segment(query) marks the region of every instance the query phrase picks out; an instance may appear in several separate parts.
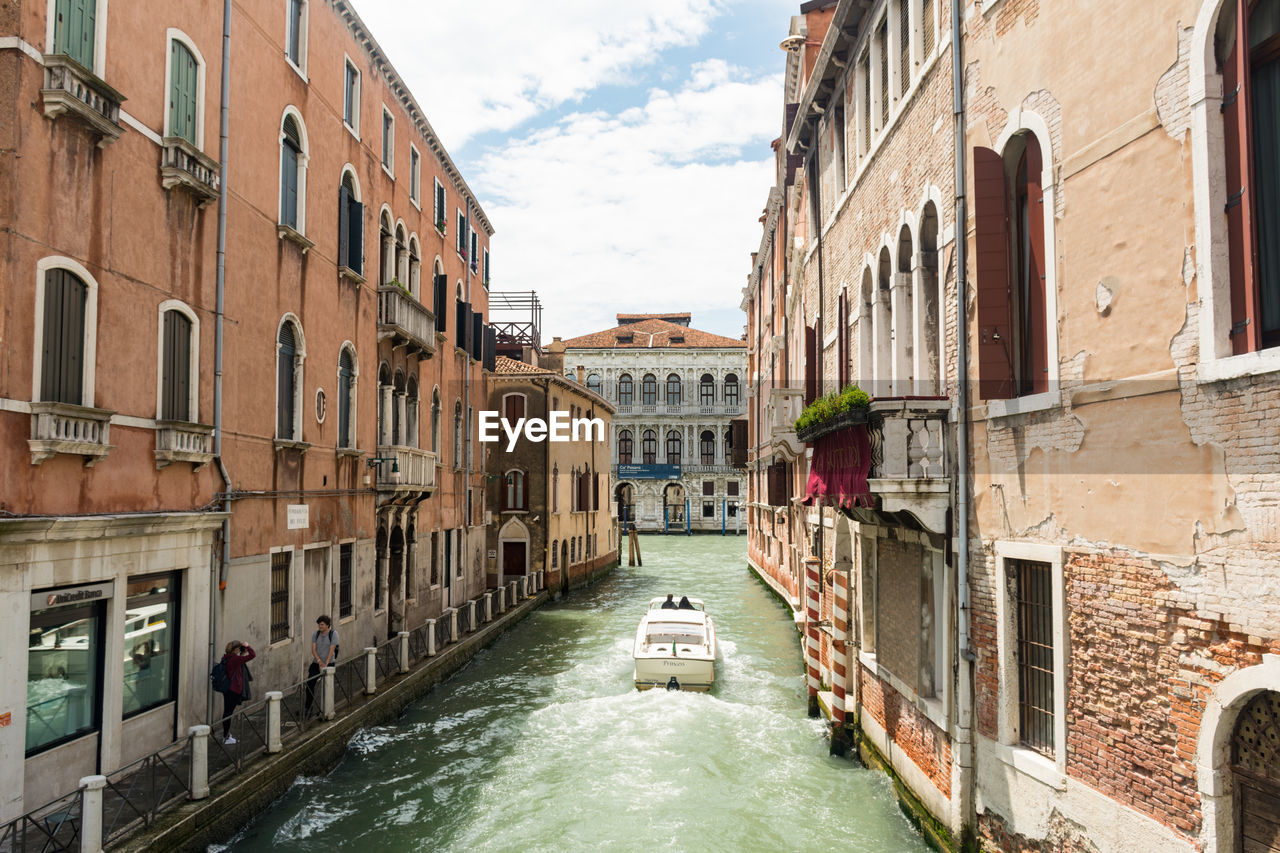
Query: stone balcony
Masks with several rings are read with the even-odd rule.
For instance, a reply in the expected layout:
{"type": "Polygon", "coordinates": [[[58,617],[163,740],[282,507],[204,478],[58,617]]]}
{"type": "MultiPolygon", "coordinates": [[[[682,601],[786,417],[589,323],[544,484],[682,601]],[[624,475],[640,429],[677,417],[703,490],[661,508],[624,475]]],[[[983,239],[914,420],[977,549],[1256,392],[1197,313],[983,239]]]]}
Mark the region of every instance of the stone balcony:
{"type": "Polygon", "coordinates": [[[218,198],[220,186],[219,164],[182,137],[166,137],[163,142],[160,176],[162,186],[166,189],[178,188],[191,194],[201,208],[218,198]]]}
{"type": "Polygon", "coordinates": [[[86,466],[91,468],[114,448],[109,442],[110,418],[115,412],[59,402],[31,402],[32,430],[29,445],[33,464],[37,465],[57,454],[81,455],[86,466]]]}
{"type": "Polygon", "coordinates": [[[805,453],[803,443],[797,438],[794,425],[803,408],[803,388],[775,387],[770,390],[769,402],[771,439],[775,447],[784,451],[783,455],[793,459],[805,453]]]}
{"type": "Polygon", "coordinates": [[[161,469],[174,462],[193,462],[198,471],[213,460],[213,426],[177,421],[157,421],[155,458],[157,469],[161,469]]]}
{"type": "Polygon", "coordinates": [[[429,496],[435,489],[437,454],[416,448],[396,445],[378,445],[376,459],[369,462],[377,467],[376,487],[379,504],[391,503],[410,504],[429,496]]]}
{"type": "Polygon", "coordinates": [[[390,338],[395,346],[406,346],[428,357],[435,353],[435,315],[403,289],[393,284],[378,287],[378,339],[382,340],[390,338]]]}
{"type": "Polygon", "coordinates": [[[99,148],[118,139],[123,131],[120,121],[120,109],[125,97],[70,57],[60,54],[44,55],[45,77],[41,92],[44,114],[52,120],[64,114],[87,124],[99,137],[99,148]]]}
{"type": "Polygon", "coordinates": [[[945,532],[947,510],[950,504],[949,447],[952,437],[949,425],[950,401],[944,398],[878,398],[871,403],[868,419],[871,454],[871,468],[868,484],[871,493],[879,499],[880,509],[885,512],[907,511],[933,532],[945,532]]]}

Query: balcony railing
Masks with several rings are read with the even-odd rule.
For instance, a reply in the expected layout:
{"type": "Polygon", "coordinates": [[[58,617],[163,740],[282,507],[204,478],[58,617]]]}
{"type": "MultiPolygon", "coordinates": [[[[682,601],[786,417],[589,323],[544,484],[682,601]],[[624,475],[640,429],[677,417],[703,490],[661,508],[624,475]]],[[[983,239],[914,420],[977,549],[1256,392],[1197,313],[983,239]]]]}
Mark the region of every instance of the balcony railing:
{"type": "Polygon", "coordinates": [[[794,423],[803,409],[803,390],[799,388],[775,387],[770,390],[769,404],[772,415],[770,423],[772,442],[788,450],[792,458],[802,454],[805,450],[795,433],[794,423]]]}
{"type": "Polygon", "coordinates": [[[398,344],[408,345],[429,356],[435,352],[435,315],[400,287],[390,284],[378,287],[379,300],[378,327],[379,340],[391,338],[398,344]]]}
{"type": "Polygon", "coordinates": [[[162,159],[160,173],[162,186],[166,189],[178,187],[192,194],[201,208],[218,197],[220,184],[219,164],[204,154],[183,137],[167,137],[163,140],[162,159]]]}
{"type": "Polygon", "coordinates": [[[387,499],[409,493],[429,494],[435,489],[436,454],[421,449],[402,446],[378,445],[377,450],[377,489],[387,499]]]}
{"type": "Polygon", "coordinates": [[[212,446],[213,426],[177,421],[157,421],[155,454],[158,470],[173,462],[195,462],[196,471],[208,464],[213,458],[212,446]]]}
{"type": "Polygon", "coordinates": [[[872,402],[868,419],[871,450],[871,470],[868,485],[872,493],[880,496],[882,509],[888,512],[907,510],[934,532],[944,532],[945,514],[950,501],[950,484],[947,448],[950,440],[948,425],[950,402],[944,398],[879,398],[872,402]]]}
{"type": "Polygon", "coordinates": [[[92,467],[114,448],[109,442],[110,418],[115,412],[59,402],[32,402],[31,406],[32,418],[32,436],[29,443],[33,464],[39,464],[59,453],[83,456],[86,467],[92,467]]]}
{"type": "Polygon", "coordinates": [[[685,465],[680,467],[683,474],[692,475],[738,475],[743,474],[741,470],[730,465],[724,464],[711,464],[707,465],[700,464],[696,465],[685,465]]]}
{"type": "Polygon", "coordinates": [[[121,104],[126,98],[71,58],[61,54],[44,55],[45,75],[44,86],[41,92],[45,116],[52,119],[64,114],[78,118],[100,135],[99,146],[105,146],[119,137],[123,131],[119,120],[121,104]]]}

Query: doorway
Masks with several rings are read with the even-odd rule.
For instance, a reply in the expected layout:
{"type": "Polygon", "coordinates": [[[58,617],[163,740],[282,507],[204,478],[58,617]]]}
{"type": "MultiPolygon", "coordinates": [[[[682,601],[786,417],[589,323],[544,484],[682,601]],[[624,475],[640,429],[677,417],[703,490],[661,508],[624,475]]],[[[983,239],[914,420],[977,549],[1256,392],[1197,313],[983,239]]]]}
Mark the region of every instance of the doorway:
{"type": "Polygon", "coordinates": [[[1280,811],[1280,691],[1262,691],[1253,697],[1240,713],[1233,731],[1231,765],[1235,791],[1236,827],[1235,850],[1253,853],[1280,853],[1280,825],[1275,817],[1280,811]]]}

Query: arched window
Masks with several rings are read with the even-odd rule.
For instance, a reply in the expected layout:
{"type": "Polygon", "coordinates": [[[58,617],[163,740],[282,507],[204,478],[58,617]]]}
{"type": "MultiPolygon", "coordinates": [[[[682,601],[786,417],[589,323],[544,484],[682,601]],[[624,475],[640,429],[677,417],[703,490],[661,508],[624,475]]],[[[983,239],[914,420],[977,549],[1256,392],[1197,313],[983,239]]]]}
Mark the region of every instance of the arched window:
{"type": "Polygon", "coordinates": [[[406,284],[414,298],[421,302],[421,265],[419,248],[416,236],[412,236],[409,241],[408,256],[408,277],[406,284]]]}
{"type": "Polygon", "coordinates": [[[681,436],[679,430],[669,430],[666,435],[666,461],[668,465],[676,465],[680,464],[681,458],[681,436]]]}
{"type": "Polygon", "coordinates": [[[577,554],[577,545],[576,538],[572,537],[570,539],[570,564],[576,563],[578,561],[577,554]]]}
{"type": "Polygon", "coordinates": [[[405,433],[405,418],[404,409],[406,393],[406,378],[402,370],[398,369],[394,372],[393,385],[393,397],[391,409],[391,445],[402,446],[407,444],[405,433]]]}
{"type": "Polygon", "coordinates": [[[632,432],[629,430],[621,430],[618,435],[618,463],[624,465],[631,464],[632,460],[633,444],[632,432]]]}
{"type": "Polygon", "coordinates": [[[356,368],[354,354],[349,347],[344,347],[340,353],[338,368],[338,428],[337,447],[342,448],[354,448],[356,444],[354,433],[355,418],[353,416],[354,403],[356,399],[356,368]]]}
{"type": "Polygon", "coordinates": [[[440,451],[439,446],[440,414],[441,408],[439,392],[438,388],[434,388],[432,393],[431,416],[431,451],[437,454],[437,460],[440,451]]]}
{"type": "Polygon", "coordinates": [[[378,445],[387,445],[393,443],[393,436],[392,423],[393,419],[392,410],[395,406],[394,391],[390,366],[384,361],[379,365],[378,376],[378,445]]]}
{"type": "Polygon", "coordinates": [[[167,136],[181,138],[197,148],[201,145],[198,123],[201,65],[189,47],[177,38],[171,38],[170,44],[167,124],[167,136]]]}
{"type": "Polygon", "coordinates": [[[299,232],[303,233],[303,214],[305,194],[305,145],[300,120],[290,112],[283,119],[280,138],[281,154],[280,200],[279,223],[299,232]]]}
{"type": "Polygon", "coordinates": [[[92,380],[95,354],[93,344],[96,331],[96,287],[92,281],[66,267],[52,266],[53,260],[40,263],[43,268],[41,311],[37,327],[43,330],[42,347],[35,355],[40,367],[39,400],[91,406],[93,398],[92,380]]]}
{"type": "Polygon", "coordinates": [[[559,503],[558,498],[558,481],[559,477],[558,463],[553,465],[551,481],[552,485],[551,487],[552,509],[553,513],[559,511],[558,507],[559,503]]]}
{"type": "Polygon", "coordinates": [[[667,376],[665,400],[667,405],[679,405],[681,402],[681,384],[679,376],[673,373],[667,376]]]}
{"type": "Polygon", "coordinates": [[[645,374],[642,380],[642,405],[656,405],[657,391],[656,377],[652,374],[645,374]]]}
{"type": "Polygon", "coordinates": [[[163,311],[162,332],[161,378],[160,420],[190,422],[194,420],[192,394],[194,389],[193,372],[193,322],[185,312],[174,308],[163,311]]]}
{"type": "Polygon", "coordinates": [[[394,249],[395,255],[394,261],[395,265],[395,279],[404,287],[409,287],[409,263],[408,246],[404,224],[397,223],[395,230],[395,245],[394,249]]]}
{"type": "Polygon", "coordinates": [[[653,429],[643,431],[642,440],[642,460],[643,464],[651,465],[656,463],[656,452],[657,448],[656,433],[653,429]]]}
{"type": "Polygon", "coordinates": [[[739,401],[739,389],[738,378],[736,374],[730,373],[724,378],[724,404],[727,406],[737,406],[739,401]]]}
{"type": "Polygon", "coordinates": [[[349,270],[359,276],[363,276],[363,206],[360,200],[359,189],[353,172],[349,169],[344,172],[339,190],[338,209],[338,265],[349,270]]]}
{"type": "Polygon", "coordinates": [[[920,225],[920,256],[922,262],[918,271],[920,309],[917,313],[918,317],[914,353],[918,360],[915,375],[917,382],[916,393],[930,395],[939,393],[940,383],[940,360],[941,340],[939,319],[940,303],[937,263],[938,217],[936,205],[931,200],[925,206],[920,225]]]}
{"type": "Polygon", "coordinates": [[[570,565],[568,555],[568,540],[563,540],[560,545],[561,549],[561,563],[564,568],[566,568],[570,565]]]}
{"type": "Polygon", "coordinates": [[[711,465],[715,464],[715,440],[714,433],[710,430],[703,430],[700,435],[700,456],[702,465],[711,465]]]}
{"type": "Polygon", "coordinates": [[[408,379],[406,387],[405,412],[405,443],[410,447],[419,447],[418,424],[419,388],[417,378],[411,375],[408,379]]]}
{"type": "Polygon", "coordinates": [[[462,466],[463,454],[463,425],[462,406],[460,401],[455,401],[454,428],[454,439],[453,460],[454,468],[459,470],[462,466]]]}
{"type": "Polygon", "coordinates": [[[700,404],[703,406],[712,406],[715,402],[715,384],[713,376],[709,373],[705,373],[701,376],[700,383],[700,404]]]}
{"type": "Polygon", "coordinates": [[[513,470],[506,473],[504,498],[504,510],[525,510],[525,476],[523,472],[518,470],[513,470]]]}
{"type": "Polygon", "coordinates": [[[300,331],[292,320],[286,319],[279,327],[277,347],[277,439],[296,441],[301,441],[301,378],[304,353],[300,331]]]}
{"type": "Polygon", "coordinates": [[[601,392],[601,379],[599,375],[595,373],[590,373],[587,378],[587,388],[591,391],[598,394],[601,392]]]}
{"type": "Polygon", "coordinates": [[[618,404],[627,406],[632,405],[633,399],[633,381],[630,374],[624,373],[618,378],[617,393],[618,404]]]}
{"type": "Polygon", "coordinates": [[[389,284],[395,277],[395,264],[393,226],[388,212],[384,209],[379,220],[379,284],[389,284]]]}

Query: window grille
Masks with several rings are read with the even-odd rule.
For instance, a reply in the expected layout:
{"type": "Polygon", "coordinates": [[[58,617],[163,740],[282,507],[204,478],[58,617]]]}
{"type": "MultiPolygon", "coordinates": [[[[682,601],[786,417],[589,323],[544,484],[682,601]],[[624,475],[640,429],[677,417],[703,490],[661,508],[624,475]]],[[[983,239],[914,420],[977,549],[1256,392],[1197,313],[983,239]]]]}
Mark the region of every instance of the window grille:
{"type": "Polygon", "coordinates": [[[880,81],[879,85],[880,101],[880,128],[886,127],[888,121],[890,96],[889,77],[889,46],[888,42],[887,21],[882,21],[877,31],[876,39],[879,50],[879,71],[880,81]]]}
{"type": "Polygon", "coordinates": [[[862,125],[861,129],[862,145],[862,154],[866,154],[870,149],[871,108],[871,83],[869,61],[868,55],[864,54],[861,60],[863,86],[862,99],[862,125]]]}
{"type": "Polygon", "coordinates": [[[339,545],[339,619],[346,618],[352,615],[353,611],[352,596],[352,552],[353,546],[349,544],[339,545]]]}
{"type": "Polygon", "coordinates": [[[931,55],[934,49],[936,39],[935,0],[921,0],[921,55],[922,59],[926,58],[931,55]]]}
{"type": "Polygon", "coordinates": [[[910,21],[910,5],[909,0],[899,0],[899,12],[898,43],[900,72],[899,81],[899,96],[905,95],[910,83],[912,66],[910,55],[911,32],[910,21]]]}
{"type": "Polygon", "coordinates": [[[1052,571],[1049,563],[1025,560],[1009,560],[1009,568],[1016,604],[1020,742],[1025,746],[1052,757],[1054,748],[1054,657],[1053,634],[1052,571]]]}
{"type": "Polygon", "coordinates": [[[289,594],[291,559],[291,552],[278,552],[271,555],[271,590],[270,605],[271,611],[270,642],[275,643],[289,638],[289,594]]]}

